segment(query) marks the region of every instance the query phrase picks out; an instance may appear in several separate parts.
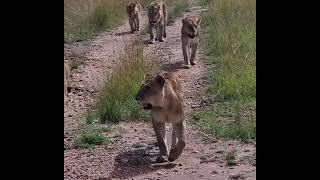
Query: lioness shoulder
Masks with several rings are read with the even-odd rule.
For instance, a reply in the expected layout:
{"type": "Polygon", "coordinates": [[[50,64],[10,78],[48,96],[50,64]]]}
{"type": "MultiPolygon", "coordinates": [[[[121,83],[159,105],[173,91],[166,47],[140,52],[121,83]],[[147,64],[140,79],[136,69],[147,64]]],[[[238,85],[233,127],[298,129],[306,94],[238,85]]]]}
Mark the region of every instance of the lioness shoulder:
{"type": "Polygon", "coordinates": [[[201,21],[201,17],[198,15],[192,15],[194,16],[189,16],[182,19],[181,37],[182,39],[182,48],[184,59],[185,64],[185,68],[189,68],[190,66],[188,65],[196,65],[195,58],[196,53],[199,42],[200,25],[201,21]],[[190,47],[191,49],[191,55],[190,52],[190,47]]]}
{"type": "Polygon", "coordinates": [[[142,10],[141,5],[138,1],[134,1],[136,2],[132,2],[127,5],[127,12],[130,26],[131,30],[131,33],[134,33],[136,31],[140,31],[140,26],[141,10],[142,10]]]}
{"type": "Polygon", "coordinates": [[[157,159],[158,162],[163,162],[168,160],[173,161],[177,159],[181,154],[186,144],[185,139],[185,130],[184,107],[183,100],[182,87],[177,76],[172,73],[168,72],[162,72],[152,76],[146,76],[144,82],[141,86],[136,96],[136,99],[141,106],[146,110],[151,110],[152,119],[152,123],[155,131],[158,143],[159,143],[160,155],[157,159]],[[171,149],[169,154],[165,140],[165,123],[171,123],[173,128],[172,135],[172,144],[171,149]]]}

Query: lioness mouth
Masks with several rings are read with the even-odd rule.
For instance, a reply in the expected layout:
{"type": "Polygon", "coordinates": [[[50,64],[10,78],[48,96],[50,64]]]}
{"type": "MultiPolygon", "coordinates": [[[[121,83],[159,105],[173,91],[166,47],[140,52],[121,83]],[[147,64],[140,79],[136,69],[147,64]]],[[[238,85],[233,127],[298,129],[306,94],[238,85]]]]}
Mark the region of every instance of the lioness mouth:
{"type": "Polygon", "coordinates": [[[143,109],[148,110],[152,109],[152,105],[149,103],[145,104],[143,104],[143,109]]]}

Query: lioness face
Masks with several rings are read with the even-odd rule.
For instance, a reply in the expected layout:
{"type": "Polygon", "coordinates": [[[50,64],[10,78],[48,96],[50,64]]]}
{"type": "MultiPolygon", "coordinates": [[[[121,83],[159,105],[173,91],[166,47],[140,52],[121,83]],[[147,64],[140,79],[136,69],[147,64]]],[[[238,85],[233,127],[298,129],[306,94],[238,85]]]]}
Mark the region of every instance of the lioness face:
{"type": "Polygon", "coordinates": [[[184,19],[182,20],[184,28],[183,29],[186,34],[191,38],[193,39],[194,38],[198,35],[198,24],[193,22],[192,20],[188,19],[184,19]]]}
{"type": "Polygon", "coordinates": [[[141,86],[136,96],[136,99],[138,103],[142,106],[144,110],[150,110],[154,108],[160,108],[163,106],[164,96],[164,86],[165,80],[163,76],[161,75],[159,75],[154,78],[145,80],[145,81],[141,86]]]}
{"type": "Polygon", "coordinates": [[[156,6],[151,6],[149,9],[149,20],[150,24],[155,24],[159,18],[160,16],[160,5],[156,6]]]}
{"type": "Polygon", "coordinates": [[[128,12],[130,16],[131,16],[135,15],[136,11],[136,4],[135,3],[131,3],[128,7],[128,12]]]}

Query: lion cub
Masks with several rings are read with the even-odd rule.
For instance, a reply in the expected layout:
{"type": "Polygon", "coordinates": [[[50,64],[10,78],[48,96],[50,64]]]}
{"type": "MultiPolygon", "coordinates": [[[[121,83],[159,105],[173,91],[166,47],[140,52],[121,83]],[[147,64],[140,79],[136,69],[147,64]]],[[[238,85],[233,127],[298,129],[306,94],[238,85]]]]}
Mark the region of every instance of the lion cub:
{"type": "Polygon", "coordinates": [[[199,35],[201,18],[197,15],[193,15],[195,16],[190,16],[183,19],[182,18],[182,23],[183,23],[181,31],[182,45],[182,49],[184,58],[185,68],[190,68],[190,62],[192,66],[193,65],[196,65],[195,58],[196,53],[199,42],[199,35]],[[190,53],[190,49],[191,51],[191,56],[190,53]]]}
{"type": "Polygon", "coordinates": [[[141,6],[139,2],[132,2],[127,5],[127,12],[129,20],[130,27],[131,29],[131,33],[134,33],[136,31],[140,31],[140,25],[139,20],[141,16],[141,6]]]}
{"type": "Polygon", "coordinates": [[[161,162],[172,161],[176,160],[181,154],[186,144],[185,139],[185,126],[186,126],[184,114],[184,109],[182,93],[182,89],[177,77],[173,74],[168,72],[161,72],[154,77],[146,76],[144,84],[140,88],[136,96],[136,99],[141,106],[146,110],[151,110],[152,120],[153,127],[154,129],[159,146],[160,154],[157,158],[157,162],[161,162]],[[172,123],[173,130],[172,131],[172,144],[171,149],[169,155],[166,143],[165,128],[165,123],[172,123]]]}
{"type": "Polygon", "coordinates": [[[165,2],[158,0],[159,1],[155,1],[151,2],[148,8],[149,29],[150,38],[149,43],[152,44],[156,41],[155,40],[160,42],[164,42],[164,39],[162,38],[166,38],[166,32],[167,12],[167,8],[165,2]],[[156,38],[155,38],[153,33],[153,29],[156,29],[156,38]]]}

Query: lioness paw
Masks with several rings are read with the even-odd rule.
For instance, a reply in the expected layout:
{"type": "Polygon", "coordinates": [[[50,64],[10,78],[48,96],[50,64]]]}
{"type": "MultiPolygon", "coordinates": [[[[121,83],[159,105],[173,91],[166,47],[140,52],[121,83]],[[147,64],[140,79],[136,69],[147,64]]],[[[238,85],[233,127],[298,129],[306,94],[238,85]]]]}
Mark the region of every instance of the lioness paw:
{"type": "Polygon", "coordinates": [[[183,65],[183,68],[186,69],[190,69],[190,65],[185,65],[187,64],[183,65]]]}
{"type": "Polygon", "coordinates": [[[149,40],[149,44],[154,44],[156,42],[153,40],[149,40]]]}
{"type": "Polygon", "coordinates": [[[159,163],[168,162],[168,157],[164,155],[161,155],[156,158],[156,162],[159,163]]]}

